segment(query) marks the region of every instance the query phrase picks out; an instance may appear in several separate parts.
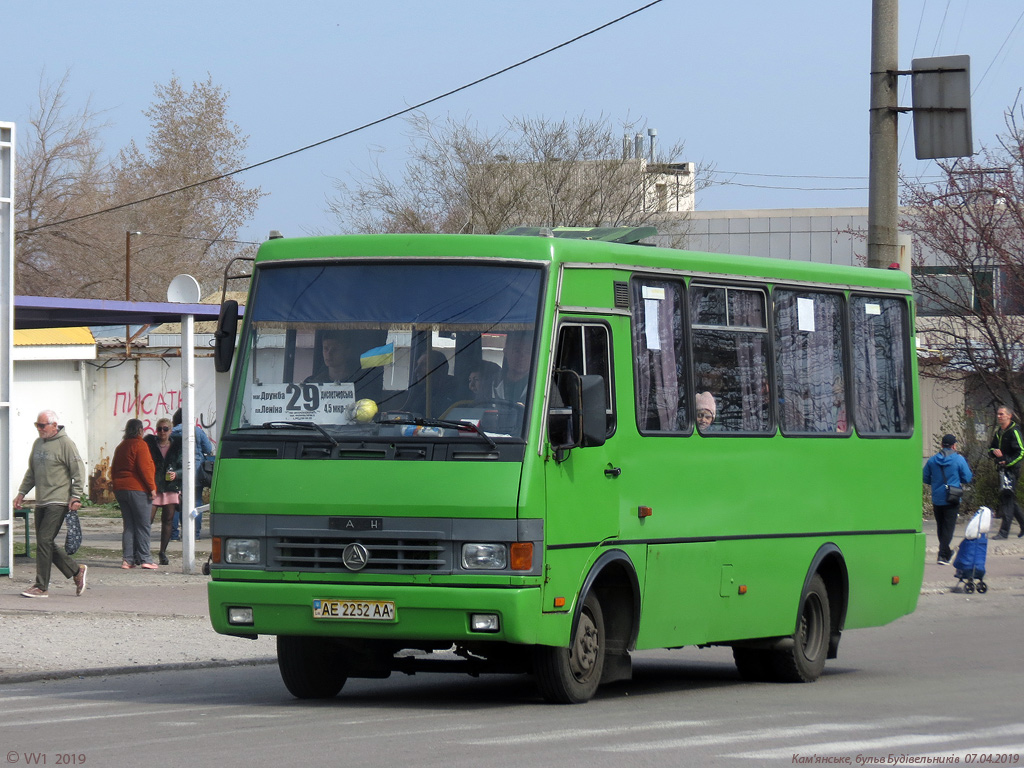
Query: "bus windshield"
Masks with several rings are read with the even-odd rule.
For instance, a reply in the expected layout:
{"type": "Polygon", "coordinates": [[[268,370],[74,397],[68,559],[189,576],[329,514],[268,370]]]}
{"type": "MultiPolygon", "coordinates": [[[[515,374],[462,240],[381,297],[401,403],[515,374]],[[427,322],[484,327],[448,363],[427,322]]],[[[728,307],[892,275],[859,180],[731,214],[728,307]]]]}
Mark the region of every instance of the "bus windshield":
{"type": "Polygon", "coordinates": [[[384,263],[294,263],[261,267],[257,272],[246,335],[241,344],[237,429],[307,425],[331,436],[445,438],[454,438],[478,431],[489,438],[523,439],[536,356],[534,348],[543,273],[542,267],[398,260],[384,263]]]}

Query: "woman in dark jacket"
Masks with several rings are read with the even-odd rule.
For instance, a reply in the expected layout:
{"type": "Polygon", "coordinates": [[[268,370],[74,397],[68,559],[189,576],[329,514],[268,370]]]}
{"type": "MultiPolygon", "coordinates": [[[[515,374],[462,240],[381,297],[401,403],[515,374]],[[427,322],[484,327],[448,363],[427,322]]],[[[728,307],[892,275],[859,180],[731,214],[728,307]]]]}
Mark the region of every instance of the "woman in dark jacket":
{"type": "Polygon", "coordinates": [[[172,426],[170,418],[162,418],[157,421],[156,434],[145,436],[155,466],[156,494],[153,500],[151,520],[155,520],[157,510],[161,509],[161,541],[159,553],[159,563],[166,566],[169,562],[166,555],[166,549],[170,539],[174,514],[181,502],[182,439],[171,435],[172,426]]]}

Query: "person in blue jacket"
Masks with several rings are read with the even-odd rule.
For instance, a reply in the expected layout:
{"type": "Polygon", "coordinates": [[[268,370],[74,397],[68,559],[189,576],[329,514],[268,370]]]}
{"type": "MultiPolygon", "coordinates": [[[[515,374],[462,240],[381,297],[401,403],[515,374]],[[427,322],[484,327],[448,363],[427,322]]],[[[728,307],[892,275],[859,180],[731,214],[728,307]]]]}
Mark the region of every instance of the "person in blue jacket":
{"type": "Polygon", "coordinates": [[[947,491],[947,486],[962,487],[974,478],[966,460],[957,451],[957,438],[951,434],[945,434],[942,439],[940,451],[927,460],[923,470],[923,482],[931,486],[932,501],[939,542],[938,561],[940,565],[948,565],[952,557],[951,542],[954,532],[959,509],[960,499],[951,500],[947,491]]]}
{"type": "MultiPolygon", "coordinates": [[[[215,450],[211,441],[206,433],[198,423],[195,427],[194,452],[195,506],[202,506],[203,500],[204,479],[203,464],[209,458],[214,458],[215,450]]],[[[180,407],[172,416],[173,428],[171,433],[172,437],[177,436],[180,440],[182,433],[182,414],[180,407]]],[[[173,521],[171,536],[171,541],[179,541],[182,509],[180,504],[173,521]]],[[[200,513],[195,522],[195,540],[201,539],[202,516],[200,513]]]]}

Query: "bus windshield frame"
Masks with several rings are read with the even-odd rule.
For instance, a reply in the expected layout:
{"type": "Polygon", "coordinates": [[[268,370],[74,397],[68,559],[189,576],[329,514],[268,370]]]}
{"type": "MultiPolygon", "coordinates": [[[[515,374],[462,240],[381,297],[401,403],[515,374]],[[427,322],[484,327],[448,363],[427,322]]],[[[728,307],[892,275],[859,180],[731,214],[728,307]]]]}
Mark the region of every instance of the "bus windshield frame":
{"type": "Polygon", "coordinates": [[[481,436],[488,444],[496,440],[526,441],[531,385],[536,380],[537,334],[546,275],[544,264],[454,260],[347,260],[288,261],[257,267],[249,320],[240,344],[233,411],[228,419],[233,434],[291,426],[317,430],[331,439],[399,440],[406,438],[445,440],[481,436]]]}

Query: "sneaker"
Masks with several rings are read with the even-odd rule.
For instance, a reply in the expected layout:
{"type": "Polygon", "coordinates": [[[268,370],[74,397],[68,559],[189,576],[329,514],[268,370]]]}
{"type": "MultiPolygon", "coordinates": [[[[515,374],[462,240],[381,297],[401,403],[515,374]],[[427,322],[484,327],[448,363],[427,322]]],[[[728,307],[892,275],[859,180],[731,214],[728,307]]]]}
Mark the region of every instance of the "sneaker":
{"type": "Polygon", "coordinates": [[[36,586],[33,586],[22,592],[21,595],[28,598],[44,598],[48,597],[48,592],[40,589],[36,586]]]}
{"type": "Polygon", "coordinates": [[[999,532],[992,538],[997,539],[1008,539],[1008,535],[1007,533],[999,532]]]}
{"type": "Polygon", "coordinates": [[[180,534],[176,532],[172,532],[170,539],[170,541],[175,542],[179,542],[181,541],[180,534]]]}
{"type": "Polygon", "coordinates": [[[152,570],[156,570],[160,567],[156,564],[152,563],[144,563],[140,567],[143,569],[152,570]]]}
{"type": "Polygon", "coordinates": [[[82,564],[77,574],[73,577],[76,588],[76,596],[81,596],[86,588],[87,574],[88,566],[82,564]]]}
{"type": "Polygon", "coordinates": [[[939,565],[948,565],[950,564],[950,560],[948,558],[944,558],[940,556],[937,561],[938,566],[939,565]]]}

